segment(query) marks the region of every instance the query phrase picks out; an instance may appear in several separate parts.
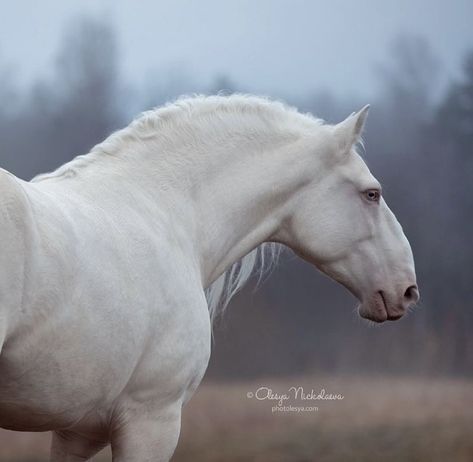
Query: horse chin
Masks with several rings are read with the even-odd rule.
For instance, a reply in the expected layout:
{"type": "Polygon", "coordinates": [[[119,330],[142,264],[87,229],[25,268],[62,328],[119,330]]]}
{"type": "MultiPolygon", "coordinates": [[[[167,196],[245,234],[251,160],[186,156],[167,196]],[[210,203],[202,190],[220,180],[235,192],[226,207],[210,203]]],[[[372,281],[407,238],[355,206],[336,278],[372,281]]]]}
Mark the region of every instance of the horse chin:
{"type": "Polygon", "coordinates": [[[358,308],[358,312],[361,317],[377,323],[385,322],[389,318],[386,303],[384,299],[381,294],[378,292],[370,296],[368,300],[363,300],[358,308]]]}

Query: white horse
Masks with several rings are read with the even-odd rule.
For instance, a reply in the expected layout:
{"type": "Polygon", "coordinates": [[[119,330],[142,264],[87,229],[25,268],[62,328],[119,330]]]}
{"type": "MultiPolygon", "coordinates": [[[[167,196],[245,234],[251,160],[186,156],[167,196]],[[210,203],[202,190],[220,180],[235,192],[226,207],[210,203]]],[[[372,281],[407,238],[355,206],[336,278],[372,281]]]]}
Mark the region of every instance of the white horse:
{"type": "Polygon", "coordinates": [[[350,290],[360,301],[359,315],[378,322],[400,318],[418,298],[412,252],[403,230],[381,196],[381,187],[355,150],[369,107],[332,126],[280,104],[255,97],[237,95],[189,98],[147,113],[94,148],[88,155],[76,158],[53,172],[25,182],[5,171],[0,171],[2,249],[0,253],[0,427],[22,431],[53,431],[51,461],[84,461],[111,442],[114,462],[168,461],[178,441],[182,405],[189,399],[203,377],[210,356],[212,318],[262,261],[265,246],[284,244],[350,290]]]}

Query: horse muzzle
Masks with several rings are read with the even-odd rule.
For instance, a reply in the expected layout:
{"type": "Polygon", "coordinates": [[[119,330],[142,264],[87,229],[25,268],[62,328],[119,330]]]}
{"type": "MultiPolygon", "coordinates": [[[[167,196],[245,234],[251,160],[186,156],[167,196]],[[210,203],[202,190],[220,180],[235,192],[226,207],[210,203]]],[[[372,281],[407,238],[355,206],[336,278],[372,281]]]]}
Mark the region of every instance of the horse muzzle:
{"type": "Polygon", "coordinates": [[[392,321],[398,320],[403,317],[405,313],[417,303],[420,297],[419,291],[416,284],[411,284],[406,289],[399,291],[398,295],[388,293],[387,291],[379,290],[373,293],[365,300],[363,300],[358,309],[359,315],[363,318],[379,323],[383,322],[387,320],[392,321]]]}

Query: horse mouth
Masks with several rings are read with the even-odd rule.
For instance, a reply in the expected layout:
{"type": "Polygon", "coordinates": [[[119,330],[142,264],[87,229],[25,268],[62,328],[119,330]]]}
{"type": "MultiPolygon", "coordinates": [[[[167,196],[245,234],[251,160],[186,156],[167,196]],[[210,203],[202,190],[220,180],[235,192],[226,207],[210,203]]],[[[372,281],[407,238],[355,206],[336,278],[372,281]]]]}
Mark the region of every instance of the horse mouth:
{"type": "Polygon", "coordinates": [[[368,301],[361,303],[358,310],[360,317],[364,318],[377,323],[382,323],[386,321],[386,320],[393,321],[400,319],[404,313],[400,312],[393,312],[389,309],[388,304],[386,300],[385,294],[381,291],[377,291],[372,295],[368,301]]]}

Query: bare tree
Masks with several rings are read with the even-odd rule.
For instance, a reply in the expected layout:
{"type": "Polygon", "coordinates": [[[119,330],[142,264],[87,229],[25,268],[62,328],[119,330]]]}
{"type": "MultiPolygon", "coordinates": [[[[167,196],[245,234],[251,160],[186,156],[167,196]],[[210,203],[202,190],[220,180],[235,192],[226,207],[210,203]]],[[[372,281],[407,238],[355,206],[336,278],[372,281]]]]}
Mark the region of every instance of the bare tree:
{"type": "Polygon", "coordinates": [[[51,170],[79,154],[83,154],[117,127],[124,111],[117,104],[120,100],[117,54],[114,32],[110,25],[94,19],[82,18],[73,22],[64,37],[57,60],[53,80],[34,83],[30,92],[16,112],[3,124],[4,134],[2,141],[4,167],[25,178],[29,178],[40,172],[51,170]]]}

